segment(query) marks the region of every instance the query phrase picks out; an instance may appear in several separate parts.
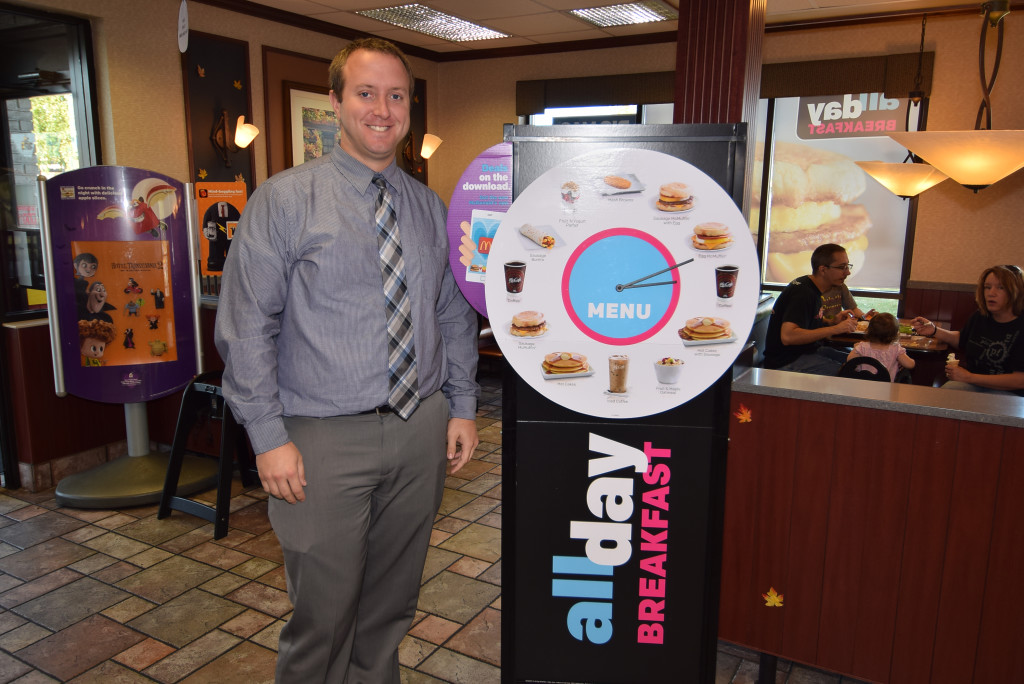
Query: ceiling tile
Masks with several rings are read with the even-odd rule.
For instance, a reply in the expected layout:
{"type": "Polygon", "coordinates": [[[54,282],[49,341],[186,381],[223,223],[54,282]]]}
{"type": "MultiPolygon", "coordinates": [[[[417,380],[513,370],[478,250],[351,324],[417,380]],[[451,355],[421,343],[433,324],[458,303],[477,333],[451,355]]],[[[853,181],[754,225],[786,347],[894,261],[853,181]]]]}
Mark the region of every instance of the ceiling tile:
{"type": "Polygon", "coordinates": [[[511,17],[496,19],[489,21],[490,27],[505,33],[528,36],[541,33],[553,33],[588,29],[593,28],[592,24],[559,12],[548,12],[542,14],[511,17]]]}

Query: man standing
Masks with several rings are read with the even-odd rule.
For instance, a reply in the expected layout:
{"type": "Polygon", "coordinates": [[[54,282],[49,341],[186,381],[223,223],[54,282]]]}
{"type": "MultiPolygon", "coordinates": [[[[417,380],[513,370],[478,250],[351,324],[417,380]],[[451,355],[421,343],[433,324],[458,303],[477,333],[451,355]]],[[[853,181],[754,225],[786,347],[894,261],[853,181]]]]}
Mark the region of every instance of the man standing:
{"type": "Polygon", "coordinates": [[[837,244],[825,244],[815,249],[811,257],[812,273],[798,278],[789,284],[776,300],[766,336],[765,361],[766,368],[827,375],[835,375],[847,357],[846,352],[823,345],[823,340],[833,335],[854,332],[857,324],[851,314],[843,315],[832,325],[827,325],[823,317],[822,294],[843,285],[851,270],[846,251],[837,244]]]}
{"type": "Polygon", "coordinates": [[[272,177],[257,189],[243,214],[225,266],[216,329],[217,347],[225,361],[224,390],[231,408],[250,435],[263,487],[270,493],[269,516],[284,552],[288,591],[295,610],[280,635],[277,675],[278,682],[399,684],[397,649],[414,615],[430,530],[441,500],[447,459],[455,472],[469,460],[478,443],[475,421],[477,349],[475,315],[457,288],[447,260],[446,207],[433,192],[397,169],[394,150],[408,132],[413,76],[407,59],[394,45],[379,39],[362,39],[345,47],[330,64],[330,100],[339,123],[338,145],[325,156],[272,177]]]}

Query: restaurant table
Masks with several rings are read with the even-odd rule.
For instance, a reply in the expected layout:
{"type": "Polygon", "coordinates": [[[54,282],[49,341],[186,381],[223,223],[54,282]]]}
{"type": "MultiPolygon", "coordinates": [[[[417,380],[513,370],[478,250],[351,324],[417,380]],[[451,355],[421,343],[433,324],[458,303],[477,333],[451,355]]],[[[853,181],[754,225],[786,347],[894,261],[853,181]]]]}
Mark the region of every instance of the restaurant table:
{"type": "MultiPolygon", "coordinates": [[[[912,371],[913,385],[938,386],[945,382],[945,362],[950,348],[947,344],[932,337],[913,335],[900,335],[899,342],[916,362],[916,366],[912,371]]],[[[829,336],[829,341],[835,345],[851,347],[858,342],[866,340],[866,335],[863,331],[854,333],[829,336]]],[[[913,319],[903,318],[898,319],[899,325],[909,325],[913,319]]],[[[938,327],[949,328],[949,322],[935,321],[938,327]]]]}

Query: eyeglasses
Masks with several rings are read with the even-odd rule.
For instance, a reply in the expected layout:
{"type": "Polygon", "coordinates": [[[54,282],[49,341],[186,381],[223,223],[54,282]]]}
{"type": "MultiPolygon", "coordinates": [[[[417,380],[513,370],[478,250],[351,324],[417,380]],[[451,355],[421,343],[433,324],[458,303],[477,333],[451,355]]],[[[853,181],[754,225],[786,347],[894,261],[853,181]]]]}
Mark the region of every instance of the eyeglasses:
{"type": "Polygon", "coordinates": [[[833,265],[829,265],[828,268],[849,272],[852,272],[853,268],[852,264],[847,263],[845,264],[833,265]]]}

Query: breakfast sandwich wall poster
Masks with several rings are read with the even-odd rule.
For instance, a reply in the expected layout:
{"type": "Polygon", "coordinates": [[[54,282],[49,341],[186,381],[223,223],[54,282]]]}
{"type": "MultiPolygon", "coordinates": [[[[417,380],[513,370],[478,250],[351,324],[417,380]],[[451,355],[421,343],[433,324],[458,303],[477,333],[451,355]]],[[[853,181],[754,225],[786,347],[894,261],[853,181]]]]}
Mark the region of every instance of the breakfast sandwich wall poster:
{"type": "MultiPolygon", "coordinates": [[[[900,287],[910,204],[886,189],[857,166],[856,161],[902,162],[907,154],[903,147],[886,136],[888,132],[907,130],[907,99],[886,98],[882,93],[858,93],[819,97],[782,98],[775,100],[774,132],[774,173],[769,201],[761,202],[761,176],[764,165],[764,129],[759,127],[752,205],[768,208],[765,239],[764,282],[783,285],[810,272],[810,255],[815,247],[831,242],[845,246],[854,268],[846,284],[852,289],[898,292],[900,287]]],[[[759,120],[763,121],[768,101],[762,100],[759,120]]],[[[752,230],[757,231],[757,208],[750,221],[752,230]]]]}
{"type": "Polygon", "coordinates": [[[181,183],[151,171],[125,167],[102,166],[71,171],[49,180],[46,186],[50,239],[54,266],[49,287],[53,289],[66,388],[69,393],[88,399],[117,403],[146,401],[167,394],[183,386],[195,371],[195,333],[191,315],[185,190],[181,183]]]}

